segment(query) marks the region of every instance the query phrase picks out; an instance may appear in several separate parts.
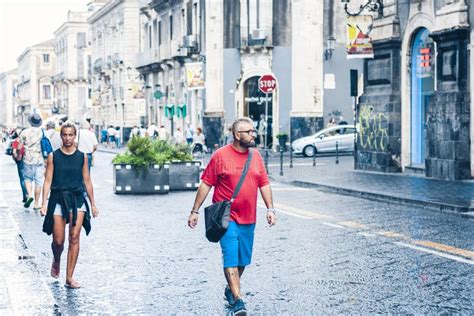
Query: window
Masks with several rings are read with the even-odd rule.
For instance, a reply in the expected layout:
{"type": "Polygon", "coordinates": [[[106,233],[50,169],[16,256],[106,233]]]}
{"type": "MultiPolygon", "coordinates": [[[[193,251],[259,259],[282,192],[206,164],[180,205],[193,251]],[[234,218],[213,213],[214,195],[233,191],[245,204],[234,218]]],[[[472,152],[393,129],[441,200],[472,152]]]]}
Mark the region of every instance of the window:
{"type": "Polygon", "coordinates": [[[162,28],[161,21],[159,21],[158,24],[158,44],[161,45],[162,39],[162,28]]]}
{"type": "Polygon", "coordinates": [[[148,27],[148,48],[151,49],[152,47],[152,27],[150,24],[148,27]]]}
{"type": "Polygon", "coordinates": [[[174,16],[170,15],[169,20],[169,24],[170,36],[170,40],[174,39],[173,38],[173,17],[174,16]]]}
{"type": "Polygon", "coordinates": [[[43,63],[49,63],[49,54],[43,54],[43,63]]]}
{"type": "Polygon", "coordinates": [[[49,85],[43,85],[43,99],[46,100],[50,100],[51,98],[51,86],[49,85]]]}

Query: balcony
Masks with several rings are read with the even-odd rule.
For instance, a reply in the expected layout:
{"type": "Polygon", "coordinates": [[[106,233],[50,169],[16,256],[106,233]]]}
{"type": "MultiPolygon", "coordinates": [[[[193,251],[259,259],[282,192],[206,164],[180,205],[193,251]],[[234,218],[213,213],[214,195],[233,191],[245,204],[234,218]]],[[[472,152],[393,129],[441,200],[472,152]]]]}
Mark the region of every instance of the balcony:
{"type": "Polygon", "coordinates": [[[149,49],[137,55],[136,60],[136,67],[142,67],[150,65],[156,63],[160,62],[160,57],[159,50],[157,49],[149,49]]]}
{"type": "Polygon", "coordinates": [[[102,62],[102,58],[99,58],[94,61],[94,63],[93,68],[95,73],[101,73],[102,71],[103,64],[102,62]]]}

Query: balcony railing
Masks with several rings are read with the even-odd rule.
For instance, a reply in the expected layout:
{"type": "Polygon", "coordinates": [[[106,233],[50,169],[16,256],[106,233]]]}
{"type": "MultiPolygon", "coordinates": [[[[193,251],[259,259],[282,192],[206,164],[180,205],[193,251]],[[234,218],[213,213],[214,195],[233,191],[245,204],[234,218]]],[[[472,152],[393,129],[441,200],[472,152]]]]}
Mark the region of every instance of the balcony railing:
{"type": "Polygon", "coordinates": [[[149,65],[160,62],[160,57],[159,50],[157,49],[149,49],[137,55],[136,60],[136,67],[141,67],[149,65]]]}

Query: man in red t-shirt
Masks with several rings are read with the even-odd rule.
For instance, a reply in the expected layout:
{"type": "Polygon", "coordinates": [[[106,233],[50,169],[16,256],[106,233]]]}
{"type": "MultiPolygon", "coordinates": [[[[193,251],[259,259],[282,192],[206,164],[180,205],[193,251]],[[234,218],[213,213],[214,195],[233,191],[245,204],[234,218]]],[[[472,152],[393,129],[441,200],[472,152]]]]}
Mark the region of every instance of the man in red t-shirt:
{"type": "MultiPolygon", "coordinates": [[[[228,284],[224,294],[232,308],[235,315],[241,314],[246,312],[245,304],[241,298],[240,285],[240,278],[246,266],[250,264],[252,252],[256,217],[258,188],[267,208],[266,218],[270,226],[276,224],[276,217],[273,205],[271,189],[261,156],[258,151],[254,150],[246,177],[240,191],[232,204],[230,217],[229,228],[220,241],[224,264],[224,273],[228,284]]],[[[248,118],[236,119],[232,126],[232,131],[234,139],[233,143],[223,147],[214,153],[201,178],[202,182],[197,193],[192,211],[188,219],[188,224],[191,228],[195,228],[198,221],[199,209],[212,187],[214,186],[213,203],[226,200],[230,200],[241,175],[251,147],[255,147],[256,132],[252,121],[248,118]]]]}

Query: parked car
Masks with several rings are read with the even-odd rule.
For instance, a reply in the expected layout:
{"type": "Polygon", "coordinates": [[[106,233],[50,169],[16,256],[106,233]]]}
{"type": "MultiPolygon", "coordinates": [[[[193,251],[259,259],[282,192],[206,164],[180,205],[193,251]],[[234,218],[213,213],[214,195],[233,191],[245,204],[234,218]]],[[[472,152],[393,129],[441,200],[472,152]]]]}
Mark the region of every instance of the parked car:
{"type": "Polygon", "coordinates": [[[324,129],[310,136],[300,138],[292,142],[292,149],[295,154],[301,154],[306,157],[313,156],[314,152],[319,153],[336,152],[336,141],[338,144],[338,151],[343,152],[354,152],[354,137],[355,129],[353,125],[338,125],[324,129]]]}

